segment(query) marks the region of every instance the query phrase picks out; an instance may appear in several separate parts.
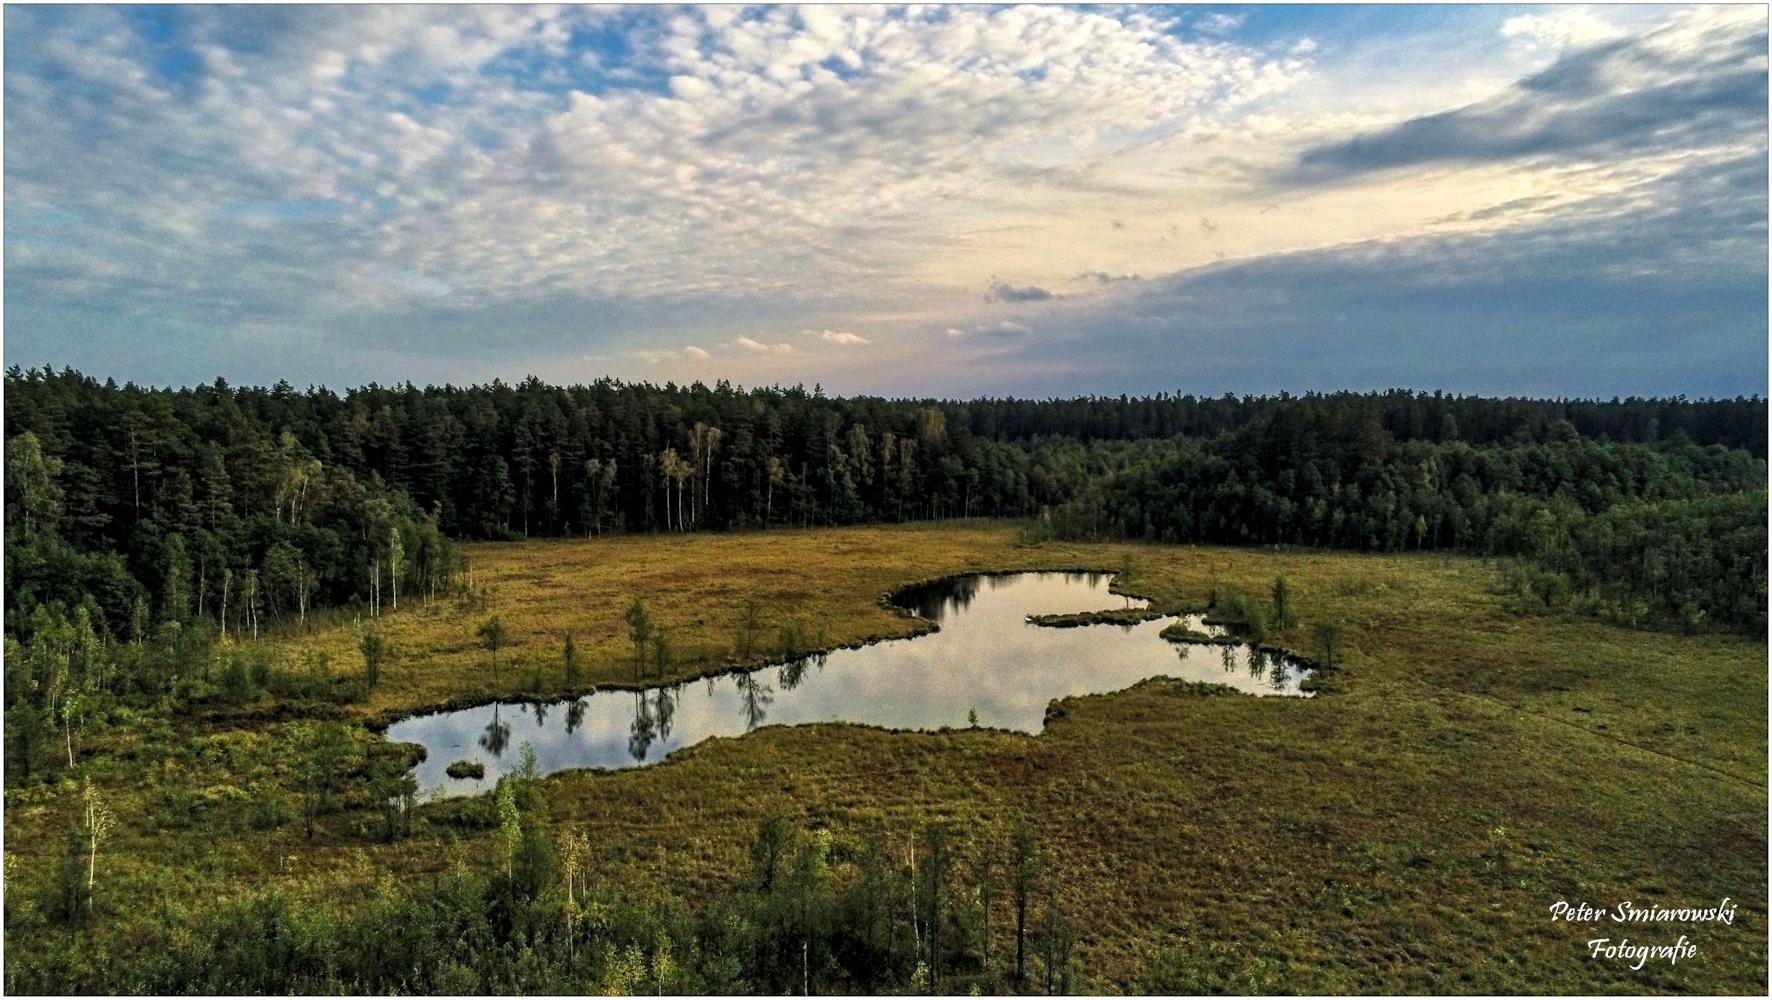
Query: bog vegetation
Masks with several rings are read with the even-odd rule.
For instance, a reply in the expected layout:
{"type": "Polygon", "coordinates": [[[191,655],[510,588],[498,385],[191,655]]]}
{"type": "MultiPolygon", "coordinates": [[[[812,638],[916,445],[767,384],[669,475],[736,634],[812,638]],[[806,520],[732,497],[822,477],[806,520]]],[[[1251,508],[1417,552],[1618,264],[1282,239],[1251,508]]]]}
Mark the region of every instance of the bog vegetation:
{"type": "MultiPolygon", "coordinates": [[[[1766,488],[1765,401],[1534,402],[1417,395],[950,403],[827,398],[800,390],[523,383],[466,389],[146,389],[15,367],[6,379],[6,976],[9,991],[926,991],[1492,989],[1614,990],[1623,982],[1578,956],[1510,966],[1427,899],[1436,883],[1531,938],[1544,892],[1639,893],[1642,884],[1764,898],[1765,718],[1740,710],[1765,698],[1766,488]],[[1318,703],[1277,708],[1161,683],[1059,709],[1037,741],[988,731],[914,736],[838,727],[711,742],[646,775],[512,776],[478,799],[425,805],[407,754],[363,725],[443,704],[681,678],[910,631],[877,603],[892,588],[948,572],[1083,567],[1121,568],[1123,585],[1170,606],[1202,608],[1333,669],[1318,703]],[[1642,757],[1651,749],[1688,806],[1628,793],[1642,757]],[[1314,945],[1297,951],[1244,890],[1267,885],[1314,945]],[[1380,912],[1421,917],[1385,945],[1358,938],[1380,912]],[[1244,852],[1230,856],[1197,826],[1210,815],[1244,852]],[[1666,858],[1696,851],[1714,864],[1703,874],[1666,858]],[[1559,746],[1557,761],[1517,759],[1537,745],[1559,746]]],[[[1642,988],[1764,988],[1764,910],[1757,942],[1642,988]]]]}

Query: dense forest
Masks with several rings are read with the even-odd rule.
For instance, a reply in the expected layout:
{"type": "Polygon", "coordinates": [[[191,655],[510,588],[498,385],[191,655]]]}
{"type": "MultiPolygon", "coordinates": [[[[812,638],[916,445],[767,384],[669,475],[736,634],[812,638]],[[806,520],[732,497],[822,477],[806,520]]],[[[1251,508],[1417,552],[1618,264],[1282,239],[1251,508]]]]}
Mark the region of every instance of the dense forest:
{"type": "Polygon", "coordinates": [[[1763,630],[1766,622],[1766,401],[1761,399],[1564,401],[1504,400],[1405,392],[1263,397],[936,401],[826,398],[819,390],[597,383],[587,386],[365,387],[345,392],[209,385],[175,390],[100,383],[73,370],[11,368],[6,375],[8,632],[17,635],[35,607],[84,608],[98,636],[137,640],[168,620],[241,634],[306,619],[314,608],[352,606],[372,612],[451,585],[462,564],[450,540],[836,524],[972,516],[1029,518],[1056,535],[1192,542],[1305,545],[1377,550],[1447,549],[1524,558],[1514,572],[1519,591],[1546,605],[1574,604],[1622,621],[1763,630]]]}

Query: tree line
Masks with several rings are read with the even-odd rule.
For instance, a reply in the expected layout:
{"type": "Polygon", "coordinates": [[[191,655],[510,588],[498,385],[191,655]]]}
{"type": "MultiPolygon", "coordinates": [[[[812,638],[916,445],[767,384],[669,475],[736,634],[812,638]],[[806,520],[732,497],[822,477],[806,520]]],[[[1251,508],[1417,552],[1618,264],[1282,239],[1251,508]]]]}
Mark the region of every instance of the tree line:
{"type": "Polygon", "coordinates": [[[1717,515],[1738,522],[1765,490],[1766,400],[1520,400],[1405,392],[1259,397],[940,401],[826,397],[819,389],[629,384],[606,379],[587,385],[367,386],[347,391],[207,385],[172,390],[99,382],[72,369],[7,370],[7,595],[10,610],[86,604],[101,635],[133,637],[161,621],[202,619],[233,635],[306,619],[314,608],[353,605],[370,614],[451,588],[462,566],[451,540],[841,524],[972,516],[1054,519],[1067,535],[1391,549],[1438,548],[1530,557],[1576,592],[1604,590],[1627,618],[1636,613],[1751,626],[1747,594],[1757,578],[1764,608],[1764,563],[1709,530],[1717,515]],[[1613,566],[1618,532],[1587,521],[1616,505],[1631,505],[1640,541],[1613,566]],[[1690,590],[1715,567],[1730,581],[1727,595],[1690,590]],[[1673,550],[1640,551],[1662,529],[1682,533],[1673,550]]]}
{"type": "Polygon", "coordinates": [[[1440,549],[1519,558],[1507,575],[1525,604],[1590,612],[1624,623],[1764,632],[1767,624],[1767,463],[1743,450],[1681,442],[1623,444],[1582,438],[1568,422],[1553,423],[1541,440],[1478,447],[1464,442],[1394,441],[1375,420],[1356,414],[1284,410],[1218,439],[1050,445],[1034,453],[1051,479],[1064,482],[1069,498],[1043,515],[1038,531],[1055,536],[1233,544],[1281,544],[1381,551],[1440,549]]]}

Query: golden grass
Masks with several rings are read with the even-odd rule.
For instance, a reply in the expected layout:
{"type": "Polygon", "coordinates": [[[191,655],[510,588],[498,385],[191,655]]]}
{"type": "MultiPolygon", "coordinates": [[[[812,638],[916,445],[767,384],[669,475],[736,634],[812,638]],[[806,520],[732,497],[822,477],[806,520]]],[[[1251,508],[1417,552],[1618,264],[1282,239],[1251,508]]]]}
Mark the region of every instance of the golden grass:
{"type": "MultiPolygon", "coordinates": [[[[400,652],[368,702],[354,708],[365,715],[385,716],[470,700],[564,693],[563,639],[572,634],[584,663],[580,687],[634,684],[633,650],[624,616],[637,597],[669,635],[676,663],[665,680],[692,677],[731,668],[745,602],[756,601],[765,623],[753,661],[779,654],[777,629],[792,622],[810,639],[823,632],[828,649],[914,634],[924,626],[881,605],[884,594],[918,580],[970,571],[1081,568],[1120,569],[1137,548],[1063,544],[1020,545],[1016,531],[1000,524],[965,522],[952,525],[803,530],[470,544],[466,547],[474,590],[488,595],[485,601],[441,601],[385,616],[376,624],[400,652]],[[495,679],[490,656],[474,633],[493,614],[511,634],[495,679]]],[[[325,651],[337,672],[361,672],[360,621],[284,642],[287,651],[325,651]]]]}
{"type": "MultiPolygon", "coordinates": [[[[639,595],[691,658],[675,668],[679,677],[725,667],[746,599],[765,609],[764,655],[774,652],[774,627],[792,619],[833,646],[909,633],[919,625],[879,605],[882,594],[913,581],[964,571],[1091,567],[1122,570],[1115,587],[1171,606],[1200,607],[1214,585],[1263,595],[1278,574],[1290,579],[1299,624],[1273,641],[1313,656],[1317,624],[1339,626],[1338,671],[1312,700],[1184,697],[1162,683],[1067,702],[1040,737],[985,731],[894,733],[847,725],[766,728],[739,739],[710,740],[643,771],[564,773],[546,782],[551,824],[583,829],[604,846],[605,879],[655,879],[688,894],[732,883],[759,818],[775,809],[846,836],[877,822],[901,834],[939,816],[981,831],[1019,815],[1029,817],[1072,902],[1088,914],[1079,953],[1092,990],[1132,988],[1164,950],[1251,989],[1314,992],[1765,992],[1767,959],[1767,644],[1761,639],[1631,632],[1588,622],[1511,616],[1493,594],[1494,568],[1470,559],[1141,545],[1022,544],[1013,524],[952,524],[470,546],[476,582],[492,592],[487,608],[408,609],[383,624],[405,653],[361,712],[366,718],[521,691],[535,672],[541,696],[561,690],[560,636],[573,633],[587,657],[587,682],[631,680],[622,612],[639,595]],[[1552,923],[1552,903],[1713,905],[1725,895],[1742,903],[1733,926],[1625,927],[1552,923]],[[1661,945],[1684,933],[1701,948],[1695,959],[1641,969],[1589,958],[1584,940],[1608,935],[1661,945]],[[472,633],[488,614],[499,614],[516,642],[497,686],[472,633]]],[[[384,871],[405,877],[440,866],[477,836],[425,823],[412,841],[381,847],[352,836],[342,815],[311,845],[292,827],[264,834],[242,826],[239,806],[217,803],[192,830],[158,829],[145,798],[169,770],[203,790],[278,779],[280,764],[264,755],[278,728],[266,722],[237,737],[246,746],[232,759],[200,724],[176,726],[184,753],[155,755],[156,737],[114,742],[116,795],[145,797],[117,842],[115,898],[158,900],[172,922],[225,896],[276,884],[298,899],[337,901],[372,891],[384,871]]],[[[8,853],[48,859],[72,810],[72,789],[7,794],[8,853]]],[[[339,626],[303,641],[355,669],[354,633],[339,626]]]]}

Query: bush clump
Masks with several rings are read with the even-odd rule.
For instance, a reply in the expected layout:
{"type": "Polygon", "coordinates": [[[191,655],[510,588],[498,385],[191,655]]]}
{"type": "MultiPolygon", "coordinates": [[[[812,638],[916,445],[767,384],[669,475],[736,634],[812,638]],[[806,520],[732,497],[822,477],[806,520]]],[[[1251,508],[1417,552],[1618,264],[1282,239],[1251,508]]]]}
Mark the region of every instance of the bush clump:
{"type": "Polygon", "coordinates": [[[464,759],[452,763],[447,767],[445,772],[450,778],[459,779],[472,778],[477,780],[485,778],[485,767],[480,761],[464,759]]]}

